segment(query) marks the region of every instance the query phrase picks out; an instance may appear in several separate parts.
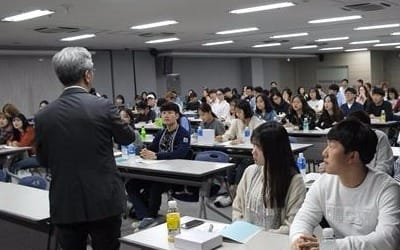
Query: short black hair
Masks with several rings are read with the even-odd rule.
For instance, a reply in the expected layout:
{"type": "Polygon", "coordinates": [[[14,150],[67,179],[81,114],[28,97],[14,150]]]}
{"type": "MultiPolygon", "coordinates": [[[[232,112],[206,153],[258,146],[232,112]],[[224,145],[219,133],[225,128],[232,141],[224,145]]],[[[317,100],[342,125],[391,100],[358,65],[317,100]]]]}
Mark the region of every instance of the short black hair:
{"type": "Polygon", "coordinates": [[[178,105],[176,103],[172,102],[167,102],[163,104],[160,108],[160,110],[161,112],[166,111],[174,111],[176,113],[180,114],[180,110],[178,105]]]}
{"type": "Polygon", "coordinates": [[[148,106],[146,102],[142,101],[138,103],[136,107],[138,109],[143,109],[143,110],[147,108],[148,106]]]}
{"type": "Polygon", "coordinates": [[[223,89],[223,93],[226,93],[231,91],[232,90],[228,87],[226,87],[223,89]]]}
{"type": "Polygon", "coordinates": [[[376,133],[367,125],[363,123],[359,120],[354,118],[349,118],[342,121],[337,124],[329,131],[327,136],[328,140],[334,140],[338,142],[343,145],[346,154],[355,151],[357,151],[361,160],[363,164],[368,164],[374,157],[376,150],[378,139],[376,133]]]}
{"type": "Polygon", "coordinates": [[[332,84],[330,85],[329,85],[328,89],[336,91],[339,91],[339,86],[336,84],[332,84]]]}
{"type": "Polygon", "coordinates": [[[357,119],[363,123],[369,125],[371,124],[371,120],[367,112],[363,110],[357,110],[359,111],[354,111],[349,114],[348,117],[348,118],[352,118],[357,119]]]}
{"type": "Polygon", "coordinates": [[[346,94],[346,92],[350,92],[355,95],[357,94],[357,93],[356,89],[352,87],[347,87],[345,91],[346,94]]]}
{"type": "Polygon", "coordinates": [[[384,97],[385,95],[385,90],[384,92],[383,88],[381,88],[375,87],[377,88],[373,88],[372,93],[372,94],[376,94],[380,95],[384,97]]]}
{"type": "Polygon", "coordinates": [[[261,86],[258,86],[254,88],[254,91],[258,93],[262,93],[263,89],[261,86]]]}

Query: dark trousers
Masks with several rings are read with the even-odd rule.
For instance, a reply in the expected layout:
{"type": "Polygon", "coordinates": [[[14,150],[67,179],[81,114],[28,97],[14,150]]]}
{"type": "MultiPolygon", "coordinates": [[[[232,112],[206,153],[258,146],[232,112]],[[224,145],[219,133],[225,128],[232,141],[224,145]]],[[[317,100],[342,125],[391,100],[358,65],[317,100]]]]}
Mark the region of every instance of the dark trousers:
{"type": "Polygon", "coordinates": [[[254,164],[254,160],[252,158],[248,157],[244,158],[236,158],[232,161],[236,163],[235,167],[227,169],[227,173],[228,183],[231,185],[238,185],[241,179],[246,168],[250,165],[254,164]]]}
{"type": "Polygon", "coordinates": [[[119,215],[117,216],[109,217],[101,220],[89,222],[66,224],[59,224],[55,225],[56,230],[57,234],[57,238],[63,250],[87,250],[87,239],[89,234],[90,236],[93,250],[118,250],[120,247],[119,239],[120,235],[121,221],[121,216],[119,215]]]}
{"type": "Polygon", "coordinates": [[[138,219],[142,219],[147,217],[156,218],[161,204],[162,194],[165,190],[165,184],[151,181],[135,179],[130,179],[126,185],[126,190],[135,210],[136,215],[138,219]]]}

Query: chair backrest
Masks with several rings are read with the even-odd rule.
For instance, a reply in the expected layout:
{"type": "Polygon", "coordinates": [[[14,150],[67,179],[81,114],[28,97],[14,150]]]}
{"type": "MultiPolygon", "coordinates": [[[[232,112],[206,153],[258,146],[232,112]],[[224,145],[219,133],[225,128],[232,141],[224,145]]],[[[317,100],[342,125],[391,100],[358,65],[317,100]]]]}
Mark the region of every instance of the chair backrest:
{"type": "Polygon", "coordinates": [[[45,190],[47,186],[47,182],[46,181],[43,177],[39,176],[26,176],[28,177],[24,177],[19,180],[18,184],[31,187],[45,190]]]}
{"type": "Polygon", "coordinates": [[[223,152],[219,151],[204,151],[202,152],[198,152],[196,155],[195,160],[204,161],[218,162],[227,163],[229,162],[229,155],[223,152]]]}
{"type": "Polygon", "coordinates": [[[189,133],[190,135],[191,133],[191,126],[190,122],[186,116],[182,115],[179,119],[179,125],[186,129],[189,133]]]}
{"type": "Polygon", "coordinates": [[[6,182],[6,174],[1,168],[0,171],[0,182],[6,182]]]}

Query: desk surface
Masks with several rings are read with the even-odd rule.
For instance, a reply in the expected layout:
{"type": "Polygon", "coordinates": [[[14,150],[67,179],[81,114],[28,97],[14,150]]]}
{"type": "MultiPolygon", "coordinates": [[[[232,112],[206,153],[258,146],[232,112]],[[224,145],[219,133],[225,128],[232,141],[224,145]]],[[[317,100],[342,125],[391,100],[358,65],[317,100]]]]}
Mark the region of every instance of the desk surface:
{"type": "Polygon", "coordinates": [[[25,151],[31,149],[31,147],[16,147],[4,145],[0,145],[0,155],[6,155],[13,154],[25,151]]]}
{"type": "MultiPolygon", "coordinates": [[[[232,145],[230,141],[226,142],[209,144],[204,144],[196,142],[191,143],[191,147],[211,148],[218,150],[219,148],[228,149],[248,150],[252,150],[254,145],[250,144],[242,144],[232,145]]],[[[302,143],[291,143],[291,147],[293,152],[300,152],[305,150],[308,148],[313,146],[312,144],[302,143]]]]}
{"type": "Polygon", "coordinates": [[[137,156],[135,158],[123,161],[117,159],[117,166],[120,168],[128,168],[131,170],[160,173],[163,174],[169,174],[192,177],[204,177],[221,171],[235,164],[231,163],[223,163],[200,161],[179,159],[169,160],[159,160],[149,161],[143,160],[137,156]]]}
{"type": "Polygon", "coordinates": [[[330,129],[317,130],[317,129],[307,131],[299,130],[295,130],[291,128],[286,128],[287,132],[288,132],[289,136],[293,136],[310,137],[325,137],[328,133],[330,129]]]}
{"type": "Polygon", "coordinates": [[[6,183],[0,182],[0,213],[20,218],[21,219],[32,222],[38,222],[44,220],[49,219],[49,205],[48,190],[42,190],[11,183],[6,183]]]}
{"type": "Polygon", "coordinates": [[[374,127],[388,127],[396,125],[400,122],[397,121],[388,121],[384,122],[377,120],[371,119],[371,126],[374,127]]]}
{"type": "MultiPolygon", "coordinates": [[[[171,250],[175,249],[173,243],[168,243],[167,238],[167,232],[166,223],[160,225],[120,238],[120,241],[124,244],[128,245],[132,245],[144,247],[152,249],[163,250],[171,250]]],[[[267,250],[269,249],[274,250],[289,250],[289,240],[287,235],[275,234],[264,231],[262,231],[255,236],[246,244],[242,244],[230,242],[223,242],[223,245],[216,249],[221,250],[267,250]]],[[[199,219],[192,217],[186,216],[180,219],[182,223],[183,223],[192,219],[199,219]]],[[[216,223],[216,222],[204,220],[207,222],[216,223]]],[[[196,229],[194,228],[189,230],[196,229]]]]}

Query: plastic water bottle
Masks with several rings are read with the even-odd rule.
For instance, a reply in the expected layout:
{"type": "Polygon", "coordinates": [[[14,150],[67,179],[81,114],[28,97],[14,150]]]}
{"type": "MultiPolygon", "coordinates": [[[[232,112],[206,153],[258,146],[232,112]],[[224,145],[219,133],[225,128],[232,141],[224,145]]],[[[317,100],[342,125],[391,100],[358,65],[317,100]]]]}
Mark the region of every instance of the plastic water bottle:
{"type": "Polygon", "coordinates": [[[136,148],[134,144],[132,143],[127,146],[128,156],[128,160],[130,160],[134,158],[136,154],[136,148]]]}
{"type": "Polygon", "coordinates": [[[334,232],[332,228],[324,228],[322,232],[322,235],[323,237],[320,244],[320,250],[337,250],[338,248],[334,234],[334,232]]]}
{"type": "Polygon", "coordinates": [[[244,132],[244,137],[243,135],[244,139],[244,143],[246,144],[250,144],[250,133],[251,135],[250,130],[248,127],[245,127],[244,132]]]}
{"type": "Polygon", "coordinates": [[[303,123],[303,131],[308,132],[309,130],[309,122],[307,117],[305,117],[303,123]]]}
{"type": "Polygon", "coordinates": [[[140,136],[142,141],[145,141],[146,139],[146,131],[144,127],[145,126],[142,126],[140,132],[140,136]]]}
{"type": "Polygon", "coordinates": [[[128,160],[129,156],[128,158],[128,147],[124,145],[121,145],[121,152],[122,156],[121,159],[124,160],[128,160]]]}
{"type": "Polygon", "coordinates": [[[380,121],[382,122],[386,122],[386,117],[385,110],[381,110],[380,121]]]}
{"type": "Polygon", "coordinates": [[[201,127],[200,125],[197,129],[197,133],[196,131],[197,137],[197,141],[198,143],[202,143],[204,142],[203,137],[203,132],[201,127]]]}
{"type": "Polygon", "coordinates": [[[299,153],[299,155],[297,159],[297,166],[300,172],[303,177],[303,179],[305,179],[306,173],[306,160],[303,153],[299,153]]]}
{"type": "Polygon", "coordinates": [[[166,216],[166,221],[168,233],[168,241],[170,242],[174,242],[175,240],[175,236],[180,233],[180,215],[179,211],[177,207],[177,203],[175,200],[171,200],[169,201],[168,202],[168,208],[166,216]]]}

